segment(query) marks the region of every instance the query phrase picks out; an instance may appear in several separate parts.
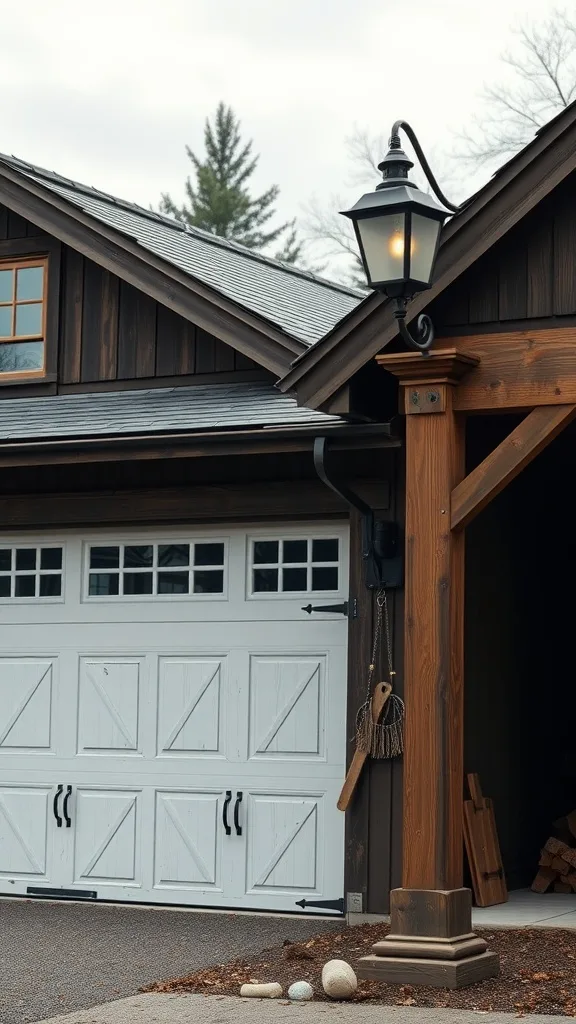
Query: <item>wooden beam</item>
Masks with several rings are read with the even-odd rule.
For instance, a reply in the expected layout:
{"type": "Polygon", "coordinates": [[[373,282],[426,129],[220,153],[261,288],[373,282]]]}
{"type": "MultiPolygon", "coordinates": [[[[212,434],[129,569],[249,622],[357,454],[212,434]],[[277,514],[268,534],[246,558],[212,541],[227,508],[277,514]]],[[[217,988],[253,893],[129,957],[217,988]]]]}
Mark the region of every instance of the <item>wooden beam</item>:
{"type": "Polygon", "coordinates": [[[576,404],[555,406],[544,406],[534,409],[466,478],[456,485],[451,495],[451,526],[453,530],[461,530],[470,523],[489,502],[507,486],[576,416],[576,404]]]}
{"type": "Polygon", "coordinates": [[[453,385],[441,384],[446,412],[406,416],[406,503],[405,668],[406,729],[404,759],[403,862],[403,885],[404,889],[447,890],[462,887],[463,695],[464,581],[464,536],[450,531],[450,493],[464,475],[464,425],[452,411],[453,385]]]}
{"type": "Polygon", "coordinates": [[[572,326],[538,330],[503,331],[479,335],[466,335],[448,339],[439,339],[436,344],[443,349],[448,344],[462,353],[475,354],[479,359],[479,365],[469,373],[459,387],[455,395],[454,408],[460,411],[486,411],[529,408],[541,405],[560,405],[576,403],[576,328],[572,326]]]}
{"type": "MultiPolygon", "coordinates": [[[[93,525],[139,524],[208,522],[268,517],[299,518],[322,515],[348,518],[348,508],[342,500],[319,480],[301,480],[297,489],[288,481],[277,481],[217,484],[196,484],[175,488],[162,488],[122,491],[73,492],[0,495],[0,520],[3,532],[21,529],[54,529],[93,525]]],[[[358,480],[353,483],[363,498],[374,507],[388,509],[390,502],[389,481],[358,480]]]]}

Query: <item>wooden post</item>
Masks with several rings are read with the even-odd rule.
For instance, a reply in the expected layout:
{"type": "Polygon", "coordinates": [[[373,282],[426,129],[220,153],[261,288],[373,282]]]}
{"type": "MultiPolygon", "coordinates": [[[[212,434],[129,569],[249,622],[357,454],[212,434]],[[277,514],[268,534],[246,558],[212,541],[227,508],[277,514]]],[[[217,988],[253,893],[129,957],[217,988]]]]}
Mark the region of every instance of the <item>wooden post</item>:
{"type": "Polygon", "coordinates": [[[391,934],[374,947],[374,955],[361,961],[360,976],[388,982],[459,987],[499,973],[497,955],[486,951],[486,942],[473,934],[471,926],[471,892],[463,886],[463,700],[464,610],[464,534],[450,530],[451,492],[465,475],[464,423],[453,410],[453,392],[458,381],[471,363],[454,352],[447,357],[396,356],[393,371],[401,379],[406,419],[406,571],[405,594],[405,681],[406,722],[404,760],[403,851],[403,888],[391,892],[391,934]]]}

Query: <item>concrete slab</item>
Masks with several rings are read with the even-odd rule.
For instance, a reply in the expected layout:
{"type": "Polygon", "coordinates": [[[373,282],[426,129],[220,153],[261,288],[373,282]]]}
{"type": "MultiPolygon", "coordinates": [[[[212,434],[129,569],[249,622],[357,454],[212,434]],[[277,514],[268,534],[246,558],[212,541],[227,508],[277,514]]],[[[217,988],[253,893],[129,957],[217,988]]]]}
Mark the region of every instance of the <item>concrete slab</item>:
{"type": "MultiPolygon", "coordinates": [[[[300,1004],[277,1000],[258,1000],[223,997],[209,997],[190,995],[158,995],[137,996],[79,1012],[53,1018],[43,1024],[283,1024],[287,1022],[291,1024],[517,1024],[517,1015],[474,1011],[373,1005],[313,1003],[300,1004]]],[[[535,1024],[567,1024],[566,1016],[529,1016],[522,1018],[535,1024]]]]}
{"type": "Polygon", "coordinates": [[[576,894],[567,894],[553,893],[539,894],[526,890],[510,891],[508,903],[486,908],[474,908],[472,915],[473,927],[493,927],[506,928],[529,927],[551,927],[576,928],[576,894]]]}

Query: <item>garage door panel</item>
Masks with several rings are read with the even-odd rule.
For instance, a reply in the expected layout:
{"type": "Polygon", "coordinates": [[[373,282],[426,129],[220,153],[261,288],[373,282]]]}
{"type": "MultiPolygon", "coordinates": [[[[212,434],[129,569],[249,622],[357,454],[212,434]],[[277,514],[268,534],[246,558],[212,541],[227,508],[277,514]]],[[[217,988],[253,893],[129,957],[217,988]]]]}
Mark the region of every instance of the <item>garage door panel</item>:
{"type": "Polygon", "coordinates": [[[158,669],[158,725],[157,748],[158,756],[185,757],[194,757],[206,755],[225,757],[222,692],[226,676],[226,656],[216,658],[190,657],[160,657],[158,669]]]}
{"type": "Polygon", "coordinates": [[[63,547],[61,597],[43,598],[40,583],[29,598],[0,599],[4,624],[0,654],[0,891],[26,894],[28,885],[88,891],[100,899],[291,911],[302,898],[333,900],[343,894],[344,819],[335,806],[344,775],[347,619],[338,606],[347,595],[347,531],[332,525],[229,527],[224,538],[203,530],[71,532],[36,541],[37,547],[63,547]],[[305,611],[315,605],[337,606],[335,613],[305,611]],[[62,825],[58,827],[53,804],[57,796],[62,825]]]}
{"type": "Polygon", "coordinates": [[[21,878],[37,881],[50,881],[52,873],[52,858],[51,835],[49,829],[49,815],[51,815],[51,787],[30,785],[5,785],[0,787],[0,877],[21,878]]]}
{"type": "Polygon", "coordinates": [[[221,813],[224,796],[222,791],[206,791],[182,792],[158,791],[156,796],[155,848],[154,865],[154,886],[161,888],[197,889],[222,892],[222,840],[221,813]]]}
{"type": "Polygon", "coordinates": [[[137,754],[141,752],[139,730],[139,710],[141,695],[141,680],[143,667],[139,659],[106,657],[102,658],[81,658],[79,668],[78,753],[123,754],[137,754]]]}
{"type": "Polygon", "coordinates": [[[325,686],[325,656],[284,655],[271,656],[253,655],[250,660],[249,688],[250,692],[250,730],[249,749],[251,758],[267,757],[276,760],[293,756],[316,759],[324,757],[325,751],[324,712],[325,686]]]}
{"type": "Polygon", "coordinates": [[[101,880],[107,884],[125,884],[142,885],[140,873],[141,792],[78,787],[75,792],[70,812],[74,823],[74,883],[95,883],[101,880]]]}
{"type": "Polygon", "coordinates": [[[311,794],[305,797],[260,793],[250,795],[248,801],[248,849],[246,879],[246,889],[247,893],[285,891],[310,892],[317,890],[319,879],[318,849],[319,841],[319,796],[311,794]]]}
{"type": "Polygon", "coordinates": [[[36,751],[47,753],[52,750],[52,711],[54,658],[0,658],[0,750],[29,752],[36,751]]]}

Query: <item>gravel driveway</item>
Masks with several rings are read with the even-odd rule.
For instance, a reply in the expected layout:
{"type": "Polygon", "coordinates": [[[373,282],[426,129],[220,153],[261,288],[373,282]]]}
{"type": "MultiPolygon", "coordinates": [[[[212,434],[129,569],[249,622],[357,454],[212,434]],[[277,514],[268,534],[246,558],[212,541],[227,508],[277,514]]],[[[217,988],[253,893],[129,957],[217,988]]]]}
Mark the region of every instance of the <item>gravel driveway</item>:
{"type": "Polygon", "coordinates": [[[9,899],[0,899],[0,1024],[22,1024],[85,1008],[135,994],[146,983],[183,974],[204,966],[264,950],[286,939],[299,940],[331,927],[341,927],[341,922],[328,922],[311,919],[201,913],[160,908],[124,907],[101,904],[81,904],[9,899]]]}

